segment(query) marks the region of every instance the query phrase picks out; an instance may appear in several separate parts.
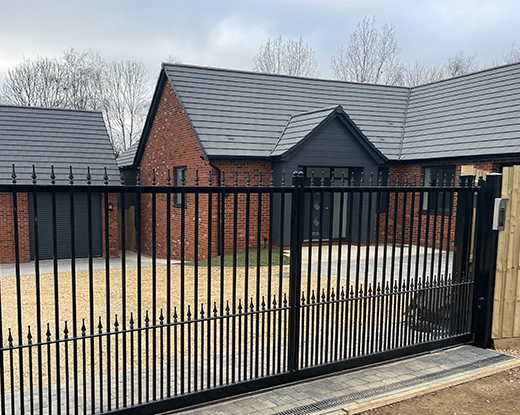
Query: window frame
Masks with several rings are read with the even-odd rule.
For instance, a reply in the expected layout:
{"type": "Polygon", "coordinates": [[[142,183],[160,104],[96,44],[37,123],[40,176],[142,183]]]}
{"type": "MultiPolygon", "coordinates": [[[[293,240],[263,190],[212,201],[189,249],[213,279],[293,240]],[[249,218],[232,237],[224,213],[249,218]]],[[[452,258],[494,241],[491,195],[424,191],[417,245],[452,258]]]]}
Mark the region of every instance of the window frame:
{"type": "MultiPolygon", "coordinates": [[[[182,187],[182,172],[184,172],[185,184],[187,180],[187,166],[178,166],[174,168],[174,187],[182,187]]],[[[182,207],[187,208],[187,197],[185,193],[184,200],[184,207],[182,204],[182,193],[173,193],[173,199],[174,203],[173,204],[174,207],[182,207]]]]}
{"type": "MultiPolygon", "coordinates": [[[[445,177],[456,178],[456,165],[448,165],[438,165],[422,166],[422,176],[424,179],[424,187],[442,188],[442,181],[439,183],[438,176],[444,177],[445,170],[450,170],[451,175],[445,177]],[[431,175],[427,179],[426,174],[426,170],[438,169],[438,171],[436,183],[432,184],[431,175]]],[[[421,210],[423,214],[427,214],[448,215],[452,213],[453,209],[453,203],[449,203],[451,198],[444,198],[444,207],[439,206],[439,201],[438,199],[436,208],[428,195],[432,192],[424,191],[421,202],[421,210]]],[[[451,179],[447,182],[447,186],[451,186],[451,179]]]]}

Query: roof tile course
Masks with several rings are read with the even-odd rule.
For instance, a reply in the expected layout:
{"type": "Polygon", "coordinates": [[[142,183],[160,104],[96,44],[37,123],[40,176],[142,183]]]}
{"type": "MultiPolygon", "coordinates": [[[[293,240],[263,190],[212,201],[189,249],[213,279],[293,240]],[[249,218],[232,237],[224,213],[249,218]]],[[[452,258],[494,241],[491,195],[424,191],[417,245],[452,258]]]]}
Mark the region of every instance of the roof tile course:
{"type": "Polygon", "coordinates": [[[87,165],[91,168],[92,184],[103,184],[104,169],[106,166],[110,184],[119,183],[119,172],[101,113],[86,111],[7,106],[0,105],[0,184],[11,184],[12,163],[16,165],[17,184],[31,184],[32,167],[34,163],[39,184],[50,184],[51,164],[54,168],[57,184],[69,184],[70,165],[72,167],[76,184],[86,184],[87,165]]]}
{"type": "Polygon", "coordinates": [[[273,157],[282,155],[300,142],[337,106],[342,106],[347,115],[368,140],[390,160],[414,160],[479,155],[496,155],[516,152],[520,146],[520,64],[509,65],[413,88],[364,84],[237,71],[213,68],[168,64],[164,64],[163,68],[181,103],[206,154],[210,157],[273,157]],[[490,143],[480,147],[480,142],[490,143]]]}

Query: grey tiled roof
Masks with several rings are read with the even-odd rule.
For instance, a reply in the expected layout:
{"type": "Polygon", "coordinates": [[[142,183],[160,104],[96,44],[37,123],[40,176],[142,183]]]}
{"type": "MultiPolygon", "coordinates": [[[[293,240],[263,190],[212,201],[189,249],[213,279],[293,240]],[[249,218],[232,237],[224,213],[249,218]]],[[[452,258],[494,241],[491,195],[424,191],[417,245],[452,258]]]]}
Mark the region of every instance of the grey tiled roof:
{"type": "Polygon", "coordinates": [[[7,106],[0,105],[0,184],[11,184],[12,163],[16,165],[17,184],[26,184],[31,183],[32,166],[34,163],[39,184],[50,184],[51,165],[53,165],[57,184],[68,184],[69,166],[73,167],[76,184],[86,184],[87,166],[91,167],[92,184],[103,184],[104,167],[106,166],[110,184],[119,184],[119,172],[101,113],[86,111],[7,106]]]}
{"type": "Polygon", "coordinates": [[[129,148],[125,151],[121,153],[117,159],[117,164],[119,168],[129,167],[130,166],[134,163],[135,155],[136,154],[139,142],[137,142],[134,144],[129,148]]]}
{"type": "Polygon", "coordinates": [[[398,157],[405,112],[410,90],[406,88],[364,84],[237,71],[213,68],[168,64],[164,64],[163,68],[185,110],[205,153],[211,157],[225,156],[230,157],[270,157],[291,116],[300,113],[341,105],[355,124],[374,145],[388,157],[398,157]]]}
{"type": "Polygon", "coordinates": [[[210,157],[268,157],[281,155],[293,144],[299,143],[313,126],[320,122],[325,107],[331,109],[340,105],[365,137],[390,160],[409,160],[520,153],[520,64],[509,65],[413,88],[396,87],[304,78],[183,65],[164,64],[163,68],[183,107],[206,154],[210,157]]]}
{"type": "Polygon", "coordinates": [[[418,87],[412,89],[403,142],[401,160],[440,158],[520,153],[520,64],[516,64],[497,68],[418,87]]]}

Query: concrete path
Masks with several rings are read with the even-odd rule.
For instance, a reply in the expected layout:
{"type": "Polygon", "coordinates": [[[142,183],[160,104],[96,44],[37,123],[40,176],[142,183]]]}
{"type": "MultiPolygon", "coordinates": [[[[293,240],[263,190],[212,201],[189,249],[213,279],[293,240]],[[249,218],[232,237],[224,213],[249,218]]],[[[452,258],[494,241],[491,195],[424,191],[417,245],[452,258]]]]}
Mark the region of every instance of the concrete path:
{"type": "MultiPolygon", "coordinates": [[[[41,260],[39,264],[40,275],[54,273],[54,260],[41,260]]],[[[35,261],[20,264],[20,275],[35,275],[35,261]]],[[[15,264],[0,264],[0,277],[16,275],[15,264]]],[[[126,251],[126,268],[137,268],[137,253],[130,251],[126,251]]],[[[75,267],[76,271],[89,271],[89,260],[86,258],[77,258],[75,261],[75,267]]],[[[71,272],[71,259],[60,259],[58,262],[58,268],[59,272],[71,272]]],[[[97,257],[92,260],[93,266],[93,270],[104,270],[106,265],[105,258],[97,257]]],[[[121,251],[118,258],[111,258],[109,263],[110,269],[118,269],[122,268],[121,251]]],[[[147,267],[152,265],[152,258],[141,254],[141,267],[147,267]]],[[[166,260],[157,258],[157,265],[166,265],[166,260]]],[[[176,263],[180,261],[172,261],[172,263],[176,263]]]]}
{"type": "Polygon", "coordinates": [[[520,359],[491,350],[480,349],[469,345],[465,345],[366,368],[323,377],[317,379],[276,388],[242,397],[187,410],[172,412],[177,414],[208,415],[231,414],[254,415],[343,414],[353,414],[454,385],[485,376],[520,365],[520,359]]]}

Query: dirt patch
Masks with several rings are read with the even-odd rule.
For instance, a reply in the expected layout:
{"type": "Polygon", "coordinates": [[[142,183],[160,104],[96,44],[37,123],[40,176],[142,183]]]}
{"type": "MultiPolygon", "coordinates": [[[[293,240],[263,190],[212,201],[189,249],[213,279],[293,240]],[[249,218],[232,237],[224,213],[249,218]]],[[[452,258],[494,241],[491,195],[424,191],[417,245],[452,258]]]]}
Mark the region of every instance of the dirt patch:
{"type": "Polygon", "coordinates": [[[363,412],[363,414],[378,415],[415,415],[419,414],[440,415],[486,415],[490,414],[501,415],[520,414],[520,368],[517,367],[494,375],[428,394],[387,406],[363,412]]]}

